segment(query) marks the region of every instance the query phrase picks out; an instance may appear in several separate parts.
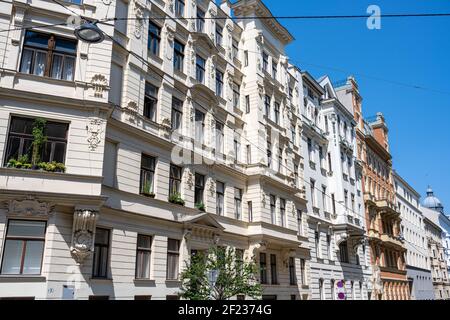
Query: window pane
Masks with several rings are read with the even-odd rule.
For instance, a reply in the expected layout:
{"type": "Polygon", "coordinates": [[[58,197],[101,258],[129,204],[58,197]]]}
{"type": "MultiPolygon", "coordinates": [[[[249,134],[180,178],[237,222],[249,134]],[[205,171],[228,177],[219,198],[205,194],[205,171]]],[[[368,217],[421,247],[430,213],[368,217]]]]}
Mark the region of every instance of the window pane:
{"type": "Polygon", "coordinates": [[[11,159],[17,159],[19,154],[20,140],[18,137],[10,137],[8,141],[7,155],[5,159],[5,163],[6,163],[11,159]]]}
{"type": "Polygon", "coordinates": [[[23,270],[23,274],[41,274],[41,266],[44,247],[44,241],[28,241],[26,245],[26,250],[24,260],[23,270]]]}
{"type": "Polygon", "coordinates": [[[45,52],[37,51],[36,52],[35,61],[34,65],[34,69],[33,74],[41,76],[43,76],[45,71],[46,65],[46,58],[47,56],[45,52]]]}
{"type": "Polygon", "coordinates": [[[95,244],[106,245],[110,244],[109,243],[109,231],[110,230],[97,228],[96,231],[95,240],[95,244]]]}
{"type": "Polygon", "coordinates": [[[74,72],[75,62],[75,58],[73,57],[66,56],[64,60],[64,71],[62,79],[65,80],[72,81],[74,78],[74,72]]]}
{"type": "Polygon", "coordinates": [[[75,55],[76,54],[76,50],[77,42],[69,39],[59,38],[57,37],[56,39],[55,50],[60,52],[67,53],[75,55]]]}
{"type": "Polygon", "coordinates": [[[149,279],[150,277],[150,259],[151,253],[149,252],[140,251],[137,255],[137,275],[136,273],[137,278],[142,279],[149,279]]]}
{"type": "Polygon", "coordinates": [[[138,234],[137,246],[142,249],[143,248],[150,249],[151,247],[151,242],[152,238],[151,236],[139,235],[138,234]]]}
{"type": "Polygon", "coordinates": [[[22,258],[23,247],[24,241],[18,240],[6,240],[5,245],[3,256],[3,263],[1,273],[4,274],[20,274],[21,256],[22,258]]]}
{"type": "Polygon", "coordinates": [[[29,49],[24,49],[21,63],[20,72],[27,73],[31,73],[31,67],[34,51],[29,49]]]}
{"type": "Polygon", "coordinates": [[[45,231],[46,223],[42,221],[38,221],[16,220],[10,220],[9,222],[7,234],[8,237],[38,237],[43,238],[45,235],[45,231]]]}
{"type": "Polygon", "coordinates": [[[61,79],[63,66],[63,56],[58,54],[54,54],[51,68],[52,68],[51,75],[51,77],[57,79],[61,79]]]}
{"type": "Polygon", "coordinates": [[[168,239],[168,250],[171,251],[178,252],[179,248],[179,240],[173,239],[168,239]]]}

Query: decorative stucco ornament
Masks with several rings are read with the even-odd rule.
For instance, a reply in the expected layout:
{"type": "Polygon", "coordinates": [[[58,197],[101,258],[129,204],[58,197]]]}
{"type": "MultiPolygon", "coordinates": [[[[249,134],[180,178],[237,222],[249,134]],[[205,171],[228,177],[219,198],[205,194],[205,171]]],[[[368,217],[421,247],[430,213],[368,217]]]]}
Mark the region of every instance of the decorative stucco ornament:
{"type": "Polygon", "coordinates": [[[105,76],[101,74],[95,74],[91,79],[91,83],[94,89],[94,96],[98,98],[103,98],[103,93],[107,87],[108,86],[108,82],[105,76]]]}
{"type": "Polygon", "coordinates": [[[29,217],[48,217],[53,212],[54,206],[46,202],[42,202],[31,196],[29,196],[23,200],[10,200],[8,203],[8,214],[11,215],[29,217]]]}
{"type": "Polygon", "coordinates": [[[92,118],[89,120],[88,127],[88,136],[87,140],[90,151],[95,151],[100,143],[101,143],[101,135],[103,131],[103,120],[96,118],[92,118]]]}
{"type": "Polygon", "coordinates": [[[78,264],[83,264],[85,260],[94,250],[94,244],[96,223],[98,219],[99,215],[98,211],[90,209],[77,209],[74,213],[72,233],[72,241],[70,249],[71,254],[78,264]]]}

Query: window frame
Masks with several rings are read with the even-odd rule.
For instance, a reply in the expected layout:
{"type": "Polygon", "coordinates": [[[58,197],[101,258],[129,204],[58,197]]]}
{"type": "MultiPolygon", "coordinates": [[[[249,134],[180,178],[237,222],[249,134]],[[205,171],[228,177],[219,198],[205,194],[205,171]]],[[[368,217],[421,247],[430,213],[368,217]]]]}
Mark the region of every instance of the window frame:
{"type": "Polygon", "coordinates": [[[260,278],[260,283],[263,284],[268,284],[267,277],[267,260],[266,253],[262,252],[260,252],[259,256],[259,260],[260,278]],[[264,256],[264,260],[263,258],[264,256]]]}
{"type": "Polygon", "coordinates": [[[157,122],[158,112],[157,113],[158,105],[158,100],[159,88],[149,82],[146,82],[145,87],[146,85],[144,96],[144,103],[143,116],[147,119],[153,122],[157,122]],[[154,91],[152,89],[156,92],[150,92],[150,91],[154,91]]]}
{"type": "Polygon", "coordinates": [[[149,26],[148,30],[149,34],[148,35],[148,49],[151,53],[152,54],[159,57],[160,55],[160,51],[161,31],[161,27],[151,21],[149,21],[149,26]]]}
{"type": "MultiPolygon", "coordinates": [[[[108,279],[109,273],[110,254],[111,246],[111,229],[99,227],[96,227],[96,233],[94,245],[93,261],[92,266],[92,278],[95,279],[108,279]],[[103,257],[103,253],[100,253],[100,261],[104,258],[106,259],[106,267],[104,271],[104,274],[96,273],[96,271],[101,271],[99,270],[95,270],[96,268],[95,257],[96,257],[98,247],[104,248],[108,249],[106,251],[106,257],[103,257]],[[102,230],[107,232],[107,244],[100,244],[97,242],[98,238],[97,236],[99,230],[102,230]]],[[[100,264],[97,268],[98,269],[101,264],[100,264]]]]}
{"type": "Polygon", "coordinates": [[[173,280],[175,281],[179,280],[180,262],[179,264],[180,252],[180,241],[181,240],[177,239],[168,238],[167,241],[167,251],[166,270],[166,280],[173,280]],[[177,257],[178,258],[173,261],[176,261],[176,274],[173,278],[169,276],[169,256],[177,257]],[[176,241],[178,250],[169,250],[169,241],[172,241],[176,241]]]}
{"type": "Polygon", "coordinates": [[[206,61],[207,60],[197,54],[196,57],[196,79],[199,83],[204,84],[205,82],[206,61]]]}
{"type": "Polygon", "coordinates": [[[224,216],[225,212],[224,204],[225,196],[225,183],[224,183],[220,181],[216,181],[216,214],[219,216],[224,216]],[[223,187],[221,192],[218,187],[219,186],[220,185],[223,187]]]}
{"type": "Polygon", "coordinates": [[[140,185],[140,193],[144,195],[144,189],[143,191],[144,185],[144,181],[143,177],[147,175],[152,175],[152,177],[151,188],[150,193],[154,193],[154,189],[155,185],[154,186],[155,179],[155,175],[157,159],[156,157],[152,156],[142,153],[141,156],[141,164],[140,185]],[[151,161],[153,161],[153,168],[144,166],[144,159],[146,158],[151,161]]]}
{"type": "Polygon", "coordinates": [[[182,184],[183,167],[178,166],[171,163],[170,166],[169,171],[169,196],[173,195],[177,193],[181,194],[182,184]],[[172,169],[180,170],[179,171],[180,175],[179,178],[173,175],[172,174],[173,170],[172,169]]]}
{"type": "Polygon", "coordinates": [[[143,279],[147,280],[151,279],[151,264],[152,254],[153,236],[151,235],[139,234],[137,235],[136,252],[135,274],[135,279],[143,279]],[[139,264],[139,260],[140,253],[147,253],[150,255],[146,258],[148,259],[148,264],[149,268],[148,273],[148,277],[139,276],[142,274],[142,269],[140,273],[139,271],[139,267],[143,268],[139,264]],[[139,247],[139,237],[145,237],[150,239],[150,245],[148,248],[144,247],[139,247]]]}
{"type": "Polygon", "coordinates": [[[270,254],[270,262],[271,280],[271,284],[274,285],[279,285],[278,278],[277,262],[277,258],[276,254],[270,254]]]}
{"type": "Polygon", "coordinates": [[[243,190],[239,188],[235,187],[234,190],[234,211],[235,217],[237,220],[241,220],[242,218],[242,206],[243,190]]]}

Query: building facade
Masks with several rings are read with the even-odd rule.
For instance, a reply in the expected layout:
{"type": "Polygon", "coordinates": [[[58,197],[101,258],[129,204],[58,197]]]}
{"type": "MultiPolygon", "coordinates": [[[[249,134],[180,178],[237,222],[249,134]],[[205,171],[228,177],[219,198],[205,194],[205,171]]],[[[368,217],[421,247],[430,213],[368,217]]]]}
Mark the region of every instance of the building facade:
{"type": "Polygon", "coordinates": [[[289,65],[283,49],[294,38],[275,20],[257,20],[239,19],[248,15],[267,15],[271,12],[259,1],[237,1],[232,7],[226,1],[219,6],[212,1],[85,1],[83,5],[65,4],[72,10],[87,17],[128,17],[132,20],[116,20],[115,25],[98,25],[108,36],[100,44],[87,44],[75,39],[72,26],[61,25],[72,12],[46,1],[5,1],[0,14],[1,29],[16,29],[0,35],[1,75],[1,104],[0,149],[2,164],[0,179],[0,199],[6,206],[0,210],[1,257],[0,296],[43,299],[178,299],[180,288],[179,275],[192,253],[217,245],[234,247],[242,259],[253,259],[260,268],[259,279],[264,289],[263,299],[309,299],[309,249],[300,139],[301,120],[299,111],[301,74],[289,65]],[[33,152],[38,130],[46,136],[46,142],[33,152]],[[41,25],[28,31],[19,27],[41,25]],[[297,128],[293,142],[291,127],[297,128]],[[189,21],[180,17],[197,17],[189,21]],[[147,19],[151,16],[168,19],[147,19]]]}
{"type": "Polygon", "coordinates": [[[406,252],[406,267],[409,284],[410,295],[412,300],[431,300],[435,297],[428,253],[428,242],[425,231],[424,217],[420,209],[420,194],[411,187],[398,173],[393,172],[395,192],[396,191],[397,206],[401,216],[401,234],[405,240],[406,252]]]}
{"type": "Polygon", "coordinates": [[[435,299],[438,300],[450,299],[450,289],[447,265],[444,258],[444,252],[442,242],[442,230],[438,224],[434,222],[433,210],[424,207],[422,210],[425,217],[424,219],[425,225],[425,230],[428,243],[429,259],[430,267],[432,274],[434,293],[435,299]]]}

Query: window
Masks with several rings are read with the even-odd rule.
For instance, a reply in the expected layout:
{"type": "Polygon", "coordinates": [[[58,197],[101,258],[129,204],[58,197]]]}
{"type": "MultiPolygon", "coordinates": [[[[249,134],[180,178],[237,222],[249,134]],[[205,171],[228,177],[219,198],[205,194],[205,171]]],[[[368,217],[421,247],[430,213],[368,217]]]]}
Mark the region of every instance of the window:
{"type": "Polygon", "coordinates": [[[268,147],[267,148],[267,152],[268,164],[267,164],[269,168],[272,168],[272,158],[271,143],[269,142],[267,142],[268,147]]]}
{"type": "Polygon", "coordinates": [[[311,204],[313,208],[316,207],[315,186],[315,182],[314,180],[310,180],[310,186],[311,200],[311,204]]]}
{"type": "Polygon", "coordinates": [[[251,158],[251,146],[249,143],[246,147],[246,160],[247,164],[251,164],[252,159],[251,158]]]}
{"type": "Polygon", "coordinates": [[[169,280],[178,280],[179,266],[179,255],[180,241],[178,240],[172,239],[168,239],[167,256],[167,267],[166,278],[169,280]]]}
{"type": "Polygon", "coordinates": [[[309,161],[314,161],[314,156],[313,152],[312,142],[311,138],[308,138],[307,141],[308,151],[309,161]]]}
{"type": "Polygon", "coordinates": [[[340,259],[341,262],[347,263],[349,262],[348,255],[348,251],[347,242],[345,241],[339,245],[340,259]]]}
{"type": "Polygon", "coordinates": [[[298,188],[299,186],[299,168],[298,164],[294,163],[294,182],[296,187],[298,188]]]}
{"type": "Polygon", "coordinates": [[[223,154],[224,148],[224,125],[221,123],[216,121],[216,153],[219,154],[223,154]]]}
{"type": "MultiPolygon", "coordinates": [[[[10,159],[18,159],[19,157],[27,155],[30,162],[32,158],[33,144],[34,138],[32,133],[35,119],[29,118],[12,117],[9,129],[8,140],[6,149],[5,166],[10,159]]],[[[47,140],[41,149],[39,157],[39,161],[46,162],[50,162],[54,161],[64,163],[67,145],[67,138],[68,124],[48,121],[45,125],[43,134],[47,136],[47,140]]]]}
{"type": "Polygon", "coordinates": [[[260,253],[260,283],[263,284],[267,284],[267,272],[266,257],[266,253],[260,253]]]}
{"type": "Polygon", "coordinates": [[[352,211],[355,211],[355,196],[352,192],[351,197],[351,207],[352,211]]]}
{"type": "Polygon", "coordinates": [[[150,279],[150,272],[151,252],[152,236],[142,235],[138,234],[137,241],[136,265],[136,279],[150,279]]]}
{"type": "Polygon", "coordinates": [[[320,235],[319,231],[315,231],[315,246],[316,256],[317,258],[321,258],[320,241],[320,235]]]}
{"type": "Polygon", "coordinates": [[[267,117],[268,119],[270,116],[270,110],[271,100],[270,96],[266,95],[265,98],[264,102],[265,106],[265,114],[267,117]]]}
{"type": "Polygon", "coordinates": [[[196,31],[198,32],[202,32],[204,31],[205,19],[205,12],[202,10],[198,8],[197,9],[197,14],[196,27],[196,31]]]}
{"type": "Polygon", "coordinates": [[[244,53],[244,65],[246,68],[249,64],[249,59],[248,50],[245,50],[244,53]]]}
{"type": "Polygon", "coordinates": [[[272,224],[276,224],[276,197],[274,195],[270,195],[270,206],[271,218],[271,222],[272,224]]]}
{"type": "Polygon", "coordinates": [[[286,200],[281,198],[280,199],[280,225],[283,227],[285,227],[285,216],[286,204],[286,200]]]}
{"type": "Polygon", "coordinates": [[[253,210],[252,201],[248,201],[247,203],[248,209],[248,216],[249,222],[253,222],[253,210]]]}
{"type": "Polygon", "coordinates": [[[236,188],[234,190],[234,206],[235,216],[237,220],[241,219],[242,203],[242,189],[236,188]]]}
{"type": "Polygon", "coordinates": [[[172,106],[171,123],[171,127],[172,131],[181,131],[182,127],[182,118],[183,112],[182,114],[183,105],[183,101],[180,100],[174,97],[172,97],[172,106]]]}
{"type": "Polygon", "coordinates": [[[195,110],[195,136],[196,142],[202,145],[204,144],[204,124],[205,114],[202,112],[198,110],[195,110]]]}
{"type": "Polygon", "coordinates": [[[295,147],[296,144],[296,140],[297,136],[296,131],[296,126],[291,124],[291,136],[292,142],[295,147]]]}
{"type": "Polygon", "coordinates": [[[225,187],[224,183],[217,181],[216,186],[216,214],[220,216],[224,215],[224,197],[225,187]]]}
{"type": "Polygon", "coordinates": [[[158,88],[154,86],[147,82],[146,81],[145,90],[144,107],[144,111],[143,115],[147,118],[154,122],[156,122],[156,116],[158,97],[158,88]]]}
{"type": "Polygon", "coordinates": [[[334,192],[332,195],[331,193],[332,205],[333,214],[336,215],[336,205],[334,192]]]}
{"type": "Polygon", "coordinates": [[[272,77],[275,79],[277,79],[277,65],[278,63],[276,61],[272,60],[272,77]]]}
{"type": "Polygon", "coordinates": [[[296,273],[295,268],[295,258],[293,257],[289,257],[289,273],[290,285],[297,285],[296,273]]]}
{"type": "MultiPolygon", "coordinates": [[[[123,0],[120,0],[116,1],[116,6],[115,17],[128,17],[128,3],[127,3],[123,0]]],[[[114,21],[114,26],[115,24],[115,29],[125,35],[127,34],[127,24],[128,20],[123,19],[123,20],[119,19],[114,21]]]]}
{"type": "Polygon", "coordinates": [[[235,138],[233,142],[234,151],[235,159],[238,162],[242,161],[241,160],[241,150],[240,141],[237,139],[239,138],[235,138]]]}
{"type": "Polygon", "coordinates": [[[331,157],[331,153],[328,153],[328,168],[329,172],[332,172],[332,164],[331,157]]]}
{"type": "Polygon", "coordinates": [[[275,285],[278,284],[277,271],[276,255],[275,254],[271,254],[270,257],[271,276],[271,284],[275,285]]]}
{"type": "Polygon", "coordinates": [[[161,33],[161,28],[152,22],[150,20],[149,25],[149,31],[148,48],[153,55],[159,56],[160,47],[161,33]]]}
{"type": "Polygon", "coordinates": [[[221,46],[223,41],[223,27],[216,23],[216,34],[215,32],[216,45],[217,45],[221,46]]]}
{"type": "Polygon", "coordinates": [[[233,38],[232,41],[232,55],[233,59],[238,59],[238,55],[239,51],[238,47],[239,43],[238,45],[238,40],[237,40],[233,38]]]}
{"type": "Polygon", "coordinates": [[[326,186],[322,186],[322,198],[323,210],[326,211],[328,210],[326,194],[326,186]]]}
{"type": "Polygon", "coordinates": [[[44,250],[46,227],[46,221],[16,220],[9,220],[6,235],[4,246],[1,274],[8,275],[37,275],[41,274],[41,267],[44,250]]]}
{"type": "Polygon", "coordinates": [[[185,2],[182,0],[175,0],[175,13],[176,17],[183,17],[185,8],[185,2]]]}
{"type": "Polygon", "coordinates": [[[233,83],[233,104],[234,108],[240,109],[240,85],[233,83]]]}
{"type": "Polygon", "coordinates": [[[263,55],[263,70],[268,72],[269,57],[267,53],[263,52],[262,57],[263,55]]]}
{"type": "Polygon", "coordinates": [[[196,61],[196,80],[201,83],[204,83],[205,77],[204,78],[205,72],[206,63],[205,59],[204,59],[198,55],[197,54],[196,61]]]}
{"type": "Polygon", "coordinates": [[[250,97],[251,96],[247,95],[245,97],[245,107],[246,113],[250,113],[250,97]]]}
{"type": "Polygon", "coordinates": [[[169,195],[172,195],[177,193],[181,193],[181,188],[182,172],[182,168],[171,164],[170,167],[169,189],[169,195]]]}
{"type": "Polygon", "coordinates": [[[280,124],[280,104],[277,102],[275,102],[274,107],[274,119],[275,123],[280,124]]]}
{"type": "Polygon", "coordinates": [[[195,205],[199,205],[204,203],[204,190],[205,176],[197,173],[195,173],[195,193],[194,197],[195,205]]]}
{"type": "Polygon", "coordinates": [[[324,168],[324,162],[323,147],[321,146],[319,146],[319,163],[321,168],[324,168]]]}
{"type": "Polygon", "coordinates": [[[113,103],[115,105],[120,105],[121,103],[122,96],[123,74],[123,67],[113,62],[111,64],[110,88],[108,98],[109,102],[113,103]]]}
{"type": "Polygon", "coordinates": [[[307,285],[306,272],[306,263],[305,259],[300,259],[300,267],[301,277],[302,285],[307,285]]]}
{"type": "Polygon", "coordinates": [[[303,228],[302,215],[302,211],[301,209],[297,209],[297,221],[298,233],[299,235],[303,235],[303,228]]]}
{"type": "Polygon", "coordinates": [[[183,72],[184,60],[184,52],[185,46],[180,42],[176,40],[174,42],[174,69],[179,71],[182,72],[183,72]]]}
{"type": "Polygon", "coordinates": [[[150,194],[154,193],[154,182],[155,168],[156,158],[142,154],[141,159],[141,165],[140,188],[140,193],[143,194],[150,194]]]}
{"type": "Polygon", "coordinates": [[[72,81],[74,80],[75,63],[77,50],[77,41],[59,37],[52,35],[39,33],[32,31],[26,31],[23,48],[22,59],[20,67],[20,72],[40,76],[50,77],[56,79],[72,81]]]}
{"type": "Polygon", "coordinates": [[[93,260],[93,267],[92,278],[107,278],[108,274],[109,245],[110,237],[110,230],[101,228],[96,228],[95,240],[93,260]]]}
{"type": "Polygon", "coordinates": [[[332,256],[331,241],[331,236],[332,235],[328,234],[326,236],[327,245],[327,249],[328,259],[331,260],[332,260],[332,256]]]}
{"type": "Polygon", "coordinates": [[[223,80],[224,74],[220,71],[216,69],[216,95],[220,97],[224,96],[223,95],[223,80]]]}

